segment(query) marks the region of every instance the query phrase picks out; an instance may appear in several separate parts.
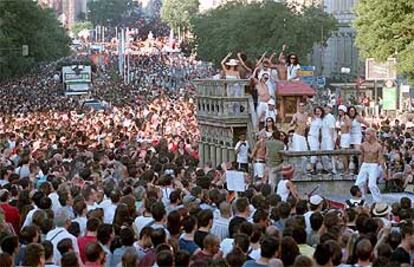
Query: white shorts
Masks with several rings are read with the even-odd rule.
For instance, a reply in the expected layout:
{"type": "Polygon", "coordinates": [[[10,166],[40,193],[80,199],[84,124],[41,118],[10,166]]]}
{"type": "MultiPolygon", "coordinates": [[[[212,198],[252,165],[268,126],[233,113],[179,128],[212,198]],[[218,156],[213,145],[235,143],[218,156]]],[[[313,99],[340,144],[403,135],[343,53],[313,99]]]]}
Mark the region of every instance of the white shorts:
{"type": "Polygon", "coordinates": [[[355,135],[351,134],[350,137],[350,144],[353,145],[361,145],[362,141],[362,135],[358,134],[359,135],[355,135]]]}
{"type": "Polygon", "coordinates": [[[341,134],[340,141],[340,147],[343,148],[350,148],[350,134],[348,133],[344,134],[341,134]]]}
{"type": "Polygon", "coordinates": [[[266,110],[267,110],[268,104],[265,102],[259,102],[257,106],[257,117],[259,118],[263,115],[261,114],[265,114],[266,110]]]}
{"type": "Polygon", "coordinates": [[[292,143],[292,151],[308,151],[308,147],[307,145],[306,138],[303,136],[297,134],[293,134],[292,143]]]}
{"type": "Polygon", "coordinates": [[[264,177],[265,167],[265,163],[261,163],[255,162],[254,164],[253,162],[254,172],[254,176],[257,177],[262,178],[264,177]]]}

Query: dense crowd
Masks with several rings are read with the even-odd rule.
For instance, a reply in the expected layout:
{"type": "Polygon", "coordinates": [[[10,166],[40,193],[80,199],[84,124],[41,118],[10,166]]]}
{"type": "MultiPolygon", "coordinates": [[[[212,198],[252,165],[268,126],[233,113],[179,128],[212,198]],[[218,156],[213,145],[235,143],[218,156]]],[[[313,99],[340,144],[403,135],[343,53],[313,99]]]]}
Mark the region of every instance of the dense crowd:
{"type": "MultiPolygon", "coordinates": [[[[0,193],[0,266],[125,267],[134,266],[150,267],[195,266],[257,266],[398,266],[412,263],[414,244],[413,207],[410,199],[403,198],[391,207],[381,202],[368,207],[358,186],[351,187],[348,208],[342,210],[330,209],[323,197],[316,195],[302,200],[291,181],[295,171],[294,166],[282,164],[279,183],[252,183],[242,192],[236,193],[226,189],[226,171],[234,169],[232,164],[224,163],[219,166],[199,166],[197,149],[200,136],[195,116],[194,95],[191,79],[211,76],[211,69],[198,69],[196,62],[178,55],[138,55],[130,60],[135,77],[128,86],[110,77],[105,73],[100,73],[94,78],[93,96],[111,104],[108,109],[101,111],[84,110],[76,99],[62,96],[61,85],[54,77],[55,68],[49,65],[39,74],[1,84],[0,93],[2,99],[0,129],[1,152],[0,193]]],[[[381,136],[388,145],[388,163],[398,166],[398,159],[410,162],[412,149],[408,144],[410,137],[404,136],[405,153],[396,150],[401,134],[397,124],[387,129],[384,123],[381,136]]],[[[289,145],[288,134],[283,137],[270,119],[260,136],[281,149],[289,145]]],[[[273,163],[281,165],[280,157],[274,154],[273,163]]]]}

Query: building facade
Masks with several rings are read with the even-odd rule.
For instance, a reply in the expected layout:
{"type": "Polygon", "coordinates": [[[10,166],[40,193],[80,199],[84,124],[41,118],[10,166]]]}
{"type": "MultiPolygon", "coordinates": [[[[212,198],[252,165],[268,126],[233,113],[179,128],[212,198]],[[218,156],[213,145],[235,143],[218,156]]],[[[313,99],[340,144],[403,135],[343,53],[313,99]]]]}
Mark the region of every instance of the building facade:
{"type": "Polygon", "coordinates": [[[355,19],[355,13],[354,11],[357,0],[325,0],[321,2],[326,12],[331,14],[338,20],[338,29],[328,40],[326,46],[322,47],[320,44],[314,46],[313,52],[310,56],[310,62],[317,67],[318,73],[334,80],[354,80],[364,71],[364,65],[360,60],[358,51],[355,45],[356,32],[353,26],[353,23],[355,19]],[[349,68],[351,73],[344,73],[341,72],[341,68],[349,68]]]}

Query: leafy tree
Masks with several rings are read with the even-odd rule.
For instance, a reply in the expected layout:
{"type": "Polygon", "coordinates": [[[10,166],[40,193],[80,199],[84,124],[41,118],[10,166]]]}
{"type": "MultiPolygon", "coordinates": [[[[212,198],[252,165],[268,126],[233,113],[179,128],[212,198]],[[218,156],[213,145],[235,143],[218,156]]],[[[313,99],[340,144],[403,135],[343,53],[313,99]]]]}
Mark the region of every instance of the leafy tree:
{"type": "Polygon", "coordinates": [[[19,74],[30,69],[34,63],[52,61],[62,57],[68,55],[70,50],[69,48],[70,40],[65,31],[60,25],[53,11],[49,9],[42,9],[37,3],[30,0],[21,0],[17,1],[0,1],[0,72],[0,78],[4,78],[19,74]],[[22,51],[22,45],[29,45],[29,56],[23,58],[22,51]]]}
{"type": "Polygon", "coordinates": [[[93,26],[91,22],[87,21],[81,21],[83,22],[79,22],[72,25],[71,30],[76,37],[82,30],[89,30],[93,28],[93,26]]]}
{"type": "Polygon", "coordinates": [[[89,18],[93,25],[110,26],[114,27],[117,26],[129,26],[133,24],[143,16],[142,11],[142,7],[138,1],[130,0],[98,0],[94,1],[90,1],[88,4],[89,11],[89,18]]]}
{"type": "Polygon", "coordinates": [[[279,51],[284,43],[289,45],[289,51],[296,52],[301,60],[304,61],[315,43],[320,42],[325,42],[329,37],[331,32],[336,29],[336,21],[334,17],[324,12],[319,8],[313,6],[305,8],[299,13],[288,7],[284,4],[271,1],[267,1],[260,3],[248,3],[245,1],[229,2],[217,8],[196,16],[191,19],[192,33],[194,34],[196,46],[196,52],[199,58],[205,60],[213,62],[217,64],[230,51],[235,52],[242,51],[248,54],[256,57],[260,56],[263,52],[279,51]],[[322,29],[324,33],[324,40],[321,41],[322,29]]]}
{"type": "Polygon", "coordinates": [[[400,73],[404,73],[409,79],[414,81],[414,15],[414,1],[400,0],[360,0],[356,9],[357,17],[355,21],[355,25],[357,32],[356,42],[362,56],[366,58],[372,57],[379,61],[384,61],[389,57],[397,57],[397,69],[400,73]]]}
{"type": "Polygon", "coordinates": [[[189,29],[191,17],[198,13],[200,3],[199,0],[164,0],[161,10],[161,19],[170,26],[173,30],[177,32],[181,30],[186,31],[189,29]]]}

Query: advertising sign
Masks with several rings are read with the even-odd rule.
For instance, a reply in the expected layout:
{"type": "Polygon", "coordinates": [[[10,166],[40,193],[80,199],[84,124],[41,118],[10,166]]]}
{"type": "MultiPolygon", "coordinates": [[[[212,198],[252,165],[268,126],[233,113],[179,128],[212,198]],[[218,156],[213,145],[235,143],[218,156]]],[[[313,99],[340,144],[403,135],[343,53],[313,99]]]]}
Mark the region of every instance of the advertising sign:
{"type": "Polygon", "coordinates": [[[396,87],[392,87],[388,88],[389,87],[384,87],[382,92],[383,100],[383,110],[396,110],[397,106],[397,91],[396,87]]]}
{"type": "Polygon", "coordinates": [[[390,58],[384,63],[378,63],[373,59],[371,58],[366,60],[366,80],[395,80],[397,76],[396,69],[396,59],[394,58],[390,58]]]}
{"type": "Polygon", "coordinates": [[[300,70],[298,71],[298,75],[300,78],[300,80],[310,85],[315,85],[316,83],[315,71],[316,67],[314,66],[301,66],[300,70]]]}

